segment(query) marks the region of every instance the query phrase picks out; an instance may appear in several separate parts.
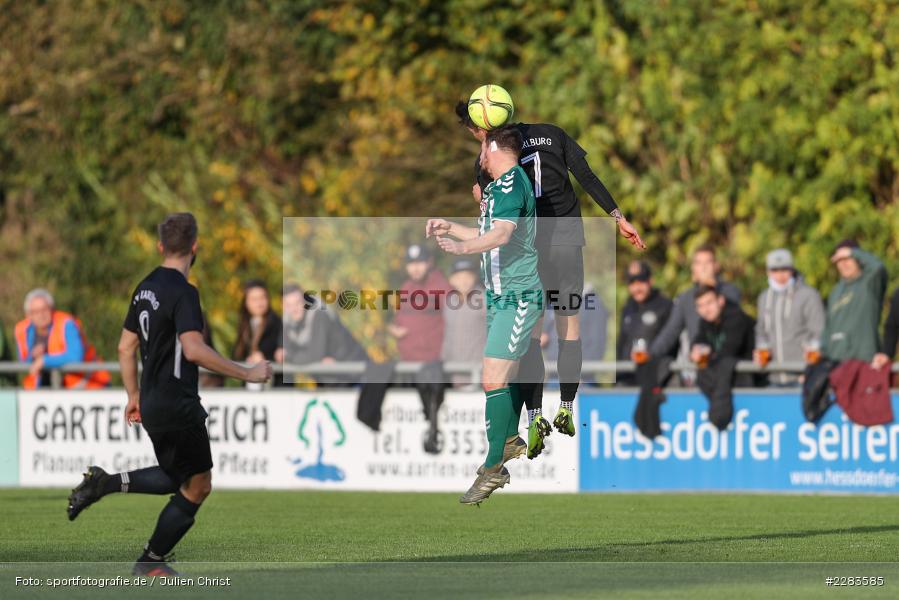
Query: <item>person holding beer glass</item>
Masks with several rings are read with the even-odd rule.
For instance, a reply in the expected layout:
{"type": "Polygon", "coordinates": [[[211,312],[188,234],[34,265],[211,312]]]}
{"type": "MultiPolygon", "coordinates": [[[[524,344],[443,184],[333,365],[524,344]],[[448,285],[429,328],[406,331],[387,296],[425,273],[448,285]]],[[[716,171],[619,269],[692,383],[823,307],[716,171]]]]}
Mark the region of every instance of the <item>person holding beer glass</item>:
{"type": "Polygon", "coordinates": [[[690,358],[698,367],[697,384],[709,401],[709,420],[720,430],[725,429],[730,422],[733,413],[732,388],[736,386],[751,386],[754,380],[750,374],[737,374],[735,368],[738,360],[751,358],[754,347],[754,320],[736,304],[726,299],[716,287],[703,285],[696,292],[695,307],[700,318],[699,331],[692,341],[690,358]]]}
{"type": "Polygon", "coordinates": [[[700,318],[699,330],[692,342],[690,357],[692,361],[696,363],[698,368],[708,368],[717,358],[728,357],[742,359],[751,359],[754,347],[754,320],[736,304],[727,299],[713,286],[700,286],[696,293],[696,308],[700,318]]]}
{"type": "MultiPolygon", "coordinates": [[[[626,272],[628,299],[622,311],[616,350],[617,360],[622,361],[632,360],[636,365],[646,364],[651,359],[650,345],[668,320],[672,310],[673,302],[653,286],[651,267],[645,261],[632,261],[628,266],[626,272]]],[[[633,385],[637,382],[634,373],[619,373],[617,377],[617,385],[633,385]]]]}
{"type": "MultiPolygon", "coordinates": [[[[786,249],[781,248],[770,251],[765,258],[769,286],[759,294],[757,303],[758,315],[755,331],[756,344],[752,359],[763,368],[770,362],[803,362],[814,365],[820,358],[820,337],[825,323],[825,313],[822,299],[817,291],[806,284],[794,266],[792,254],[786,249]]],[[[790,386],[799,384],[799,375],[794,373],[772,372],[768,382],[775,386],[790,386]]]]}

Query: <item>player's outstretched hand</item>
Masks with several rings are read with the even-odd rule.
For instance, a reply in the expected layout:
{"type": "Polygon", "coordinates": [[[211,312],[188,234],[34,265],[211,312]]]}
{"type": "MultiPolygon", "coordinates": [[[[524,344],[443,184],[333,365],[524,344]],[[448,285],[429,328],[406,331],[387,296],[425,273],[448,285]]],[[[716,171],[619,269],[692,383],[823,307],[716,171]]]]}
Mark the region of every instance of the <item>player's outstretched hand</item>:
{"type": "Polygon", "coordinates": [[[463,243],[446,237],[437,237],[437,244],[441,249],[450,254],[457,255],[466,254],[463,243]]]}
{"type": "Polygon", "coordinates": [[[472,188],[472,195],[475,201],[476,202],[480,202],[482,198],[482,194],[481,189],[479,183],[475,183],[472,188]]]}
{"type": "Polygon", "coordinates": [[[445,235],[451,230],[451,224],[444,219],[428,219],[426,226],[426,236],[427,238],[445,235]]]}
{"type": "Polygon", "coordinates": [[[246,381],[252,383],[262,383],[267,381],[272,377],[273,371],[271,364],[267,361],[262,361],[253,365],[249,368],[246,381]]]}
{"type": "Polygon", "coordinates": [[[619,232],[635,247],[641,250],[645,250],[646,246],[636,229],[626,219],[622,218],[618,221],[619,232]]]}
{"type": "Polygon", "coordinates": [[[130,425],[134,423],[141,423],[141,418],[139,406],[139,395],[134,397],[130,397],[127,403],[124,411],[125,415],[126,424],[130,425]]]}

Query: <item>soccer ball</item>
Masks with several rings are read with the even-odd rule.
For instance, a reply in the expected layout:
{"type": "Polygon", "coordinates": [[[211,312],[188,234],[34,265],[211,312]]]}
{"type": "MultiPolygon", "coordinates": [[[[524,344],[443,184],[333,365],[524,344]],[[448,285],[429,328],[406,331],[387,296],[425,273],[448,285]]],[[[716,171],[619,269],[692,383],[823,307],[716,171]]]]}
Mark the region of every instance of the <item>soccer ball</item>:
{"type": "Polygon", "coordinates": [[[468,102],[468,113],[475,125],[485,130],[491,130],[502,126],[509,122],[513,116],[514,108],[511,96],[504,88],[498,85],[489,84],[480,87],[473,92],[468,102]]]}

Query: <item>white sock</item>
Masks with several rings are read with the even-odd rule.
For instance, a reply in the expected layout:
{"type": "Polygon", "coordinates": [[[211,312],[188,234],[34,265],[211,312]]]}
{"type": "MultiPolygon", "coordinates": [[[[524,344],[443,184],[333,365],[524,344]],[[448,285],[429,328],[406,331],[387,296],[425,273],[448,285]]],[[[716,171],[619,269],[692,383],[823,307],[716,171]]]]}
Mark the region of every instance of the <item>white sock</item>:
{"type": "Polygon", "coordinates": [[[538,414],[542,416],[542,411],[541,407],[536,409],[528,409],[527,414],[528,412],[528,425],[530,425],[538,414]]]}
{"type": "Polygon", "coordinates": [[[562,401],[561,404],[561,408],[564,408],[570,411],[574,410],[573,409],[573,401],[562,401]]]}

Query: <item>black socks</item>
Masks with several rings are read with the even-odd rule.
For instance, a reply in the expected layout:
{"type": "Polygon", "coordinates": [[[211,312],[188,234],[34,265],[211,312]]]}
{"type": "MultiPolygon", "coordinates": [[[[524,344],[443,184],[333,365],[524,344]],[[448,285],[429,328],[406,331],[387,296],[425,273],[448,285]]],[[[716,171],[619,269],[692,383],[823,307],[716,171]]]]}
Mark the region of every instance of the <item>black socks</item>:
{"type": "Polygon", "coordinates": [[[538,409],[542,409],[543,389],[543,383],[545,376],[545,368],[539,339],[531,337],[528,349],[520,361],[519,372],[516,379],[519,383],[520,393],[529,412],[538,409]]]}
{"type": "Polygon", "coordinates": [[[103,496],[115,492],[130,493],[162,494],[175,493],[180,486],[166,474],[160,467],[156,466],[112,475],[104,482],[102,490],[103,496]]]}
{"type": "Polygon", "coordinates": [[[154,557],[163,557],[170,552],[193,525],[195,516],[200,507],[187,499],[179,491],[171,497],[169,502],[160,513],[156,528],[149,541],[145,554],[148,558],[160,560],[154,557]]]}
{"type": "Polygon", "coordinates": [[[559,339],[558,371],[560,383],[561,399],[564,402],[572,402],[576,395],[581,377],[582,363],[582,345],[580,339],[574,340],[565,340],[559,339]]]}

